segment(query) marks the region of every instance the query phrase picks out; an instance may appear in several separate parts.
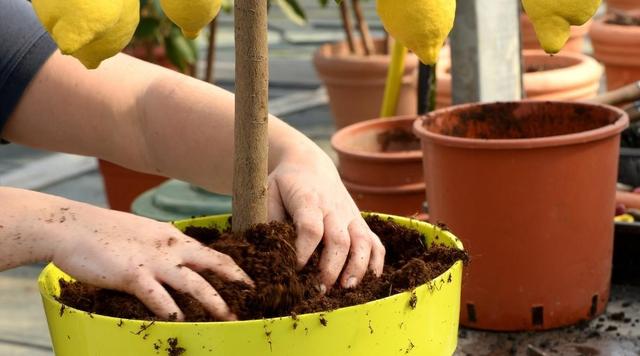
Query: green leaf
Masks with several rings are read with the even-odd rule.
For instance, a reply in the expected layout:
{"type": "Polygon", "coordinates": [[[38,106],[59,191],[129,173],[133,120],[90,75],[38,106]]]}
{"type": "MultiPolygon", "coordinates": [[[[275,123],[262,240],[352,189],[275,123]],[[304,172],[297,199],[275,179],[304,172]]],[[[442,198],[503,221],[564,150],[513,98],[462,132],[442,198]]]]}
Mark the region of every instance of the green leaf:
{"type": "Polygon", "coordinates": [[[227,13],[231,13],[233,9],[234,4],[233,0],[222,0],[221,3],[222,10],[226,12],[227,13]]]}
{"type": "Polygon", "coordinates": [[[307,23],[306,19],[306,15],[302,7],[298,4],[296,0],[276,0],[277,3],[287,17],[293,22],[303,27],[307,23]]]}
{"type": "Polygon", "coordinates": [[[141,18],[141,19],[134,35],[135,38],[142,39],[150,39],[154,37],[155,33],[158,29],[160,24],[160,20],[153,18],[141,18]]]}
{"type": "Polygon", "coordinates": [[[181,33],[179,29],[175,28],[165,40],[165,44],[167,55],[173,64],[177,66],[182,72],[185,72],[188,66],[196,62],[196,54],[186,38],[181,33]]]}
{"type": "Polygon", "coordinates": [[[319,2],[321,6],[321,7],[325,8],[328,4],[328,0],[319,0],[319,2]]]}

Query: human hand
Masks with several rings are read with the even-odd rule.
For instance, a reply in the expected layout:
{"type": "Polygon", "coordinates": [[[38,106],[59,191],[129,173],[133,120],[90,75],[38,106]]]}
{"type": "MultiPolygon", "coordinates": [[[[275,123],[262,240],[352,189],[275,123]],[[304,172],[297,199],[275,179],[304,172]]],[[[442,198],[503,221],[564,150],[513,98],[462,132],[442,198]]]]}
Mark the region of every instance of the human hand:
{"type": "Polygon", "coordinates": [[[176,314],[178,320],[184,320],[184,315],[162,284],[167,285],[176,290],[190,295],[199,301],[211,315],[221,320],[237,320],[235,316],[214,288],[196,272],[210,270],[226,280],[239,280],[253,286],[252,281],[233,261],[230,257],[204,246],[197,241],[183,234],[171,225],[124,213],[83,205],[81,209],[71,208],[60,211],[60,215],[52,218],[57,222],[62,220],[66,223],[51,224],[53,231],[59,236],[58,243],[53,252],[52,261],[60,268],[77,279],[100,287],[123,291],[134,295],[160,318],[167,319],[176,314]]]}
{"type": "Polygon", "coordinates": [[[273,220],[284,220],[287,212],[292,218],[298,233],[296,244],[299,268],[303,268],[321,242],[325,243],[320,262],[320,290],[324,292],[340,278],[340,284],[346,288],[353,288],[361,281],[368,269],[372,270],[377,276],[381,275],[384,264],[385,248],[363,219],[355,203],[342,183],[336,168],[328,156],[314,145],[289,150],[272,171],[269,177],[268,193],[269,197],[269,218],[273,220]]]}

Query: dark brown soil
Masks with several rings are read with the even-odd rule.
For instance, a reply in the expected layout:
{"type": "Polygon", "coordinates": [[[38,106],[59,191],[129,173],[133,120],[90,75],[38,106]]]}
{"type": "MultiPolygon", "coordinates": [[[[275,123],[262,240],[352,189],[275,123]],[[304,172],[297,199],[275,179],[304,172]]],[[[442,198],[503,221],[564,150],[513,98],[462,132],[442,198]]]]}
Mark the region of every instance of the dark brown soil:
{"type": "Polygon", "coordinates": [[[435,114],[428,114],[423,123],[425,128],[429,131],[443,135],[466,138],[479,139],[529,139],[564,135],[583,132],[611,125],[619,119],[618,114],[609,111],[602,107],[590,107],[569,103],[539,104],[515,102],[513,103],[497,103],[481,105],[469,108],[454,109],[448,112],[435,114]]]}
{"type": "Polygon", "coordinates": [[[528,73],[542,72],[545,71],[552,69],[553,68],[548,68],[547,66],[543,64],[538,64],[540,65],[529,65],[525,67],[525,72],[528,73]]]}
{"type": "MultiPolygon", "coordinates": [[[[296,259],[294,245],[296,234],[293,225],[275,222],[257,226],[240,237],[210,229],[188,228],[186,234],[199,240],[208,242],[208,246],[231,256],[251,277],[257,286],[253,289],[243,283],[223,281],[212,273],[202,273],[227,302],[234,313],[242,320],[257,319],[323,311],[364,303],[415,288],[442,274],[458,260],[467,261],[467,253],[438,245],[427,248],[420,233],[376,217],[366,219],[368,224],[381,239],[387,250],[387,260],[382,277],[377,278],[369,272],[357,288],[351,289],[333,288],[325,295],[320,294],[317,288],[319,282],[317,278],[320,249],[312,257],[310,263],[301,271],[296,271],[296,259]]],[[[102,289],[78,282],[69,283],[61,281],[62,292],[59,300],[64,304],[87,312],[121,318],[147,320],[158,319],[135,297],[119,292],[102,289]]],[[[215,321],[197,301],[188,295],[167,288],[190,322],[215,321]]]]}
{"type": "Polygon", "coordinates": [[[419,150],[421,149],[420,140],[413,132],[402,128],[396,128],[379,133],[377,140],[381,147],[381,151],[389,153],[394,152],[401,152],[419,150]]]}
{"type": "Polygon", "coordinates": [[[613,16],[606,21],[607,24],[619,25],[624,26],[640,26],[640,16],[634,16],[621,12],[616,12],[613,16]]]}

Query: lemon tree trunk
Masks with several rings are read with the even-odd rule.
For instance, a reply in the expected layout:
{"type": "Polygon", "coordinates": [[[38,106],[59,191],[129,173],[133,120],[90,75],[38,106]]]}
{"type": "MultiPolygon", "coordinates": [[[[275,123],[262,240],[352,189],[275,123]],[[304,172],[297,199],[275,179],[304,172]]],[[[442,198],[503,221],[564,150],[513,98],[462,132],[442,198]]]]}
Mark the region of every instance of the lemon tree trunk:
{"type": "Polygon", "coordinates": [[[235,31],[235,54],[236,60],[235,79],[235,155],[233,189],[233,231],[243,231],[253,225],[267,221],[267,186],[268,164],[268,54],[267,31],[267,0],[235,0],[234,5],[235,31]]]}

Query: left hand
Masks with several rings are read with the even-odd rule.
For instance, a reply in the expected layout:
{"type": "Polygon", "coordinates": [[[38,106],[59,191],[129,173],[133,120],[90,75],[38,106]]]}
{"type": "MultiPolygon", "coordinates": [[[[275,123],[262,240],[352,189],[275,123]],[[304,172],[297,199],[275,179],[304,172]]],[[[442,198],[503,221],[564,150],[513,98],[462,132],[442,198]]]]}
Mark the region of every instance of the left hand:
{"type": "Polygon", "coordinates": [[[320,263],[320,279],[322,284],[318,287],[324,293],[340,278],[340,284],[346,288],[353,288],[361,281],[368,269],[372,270],[377,276],[381,275],[384,263],[385,249],[380,240],[369,228],[342,182],[335,166],[329,157],[316,146],[307,150],[290,150],[286,157],[280,160],[269,176],[269,219],[274,220],[284,220],[287,211],[292,218],[298,234],[296,245],[299,268],[303,268],[322,240],[324,246],[320,263]]]}

